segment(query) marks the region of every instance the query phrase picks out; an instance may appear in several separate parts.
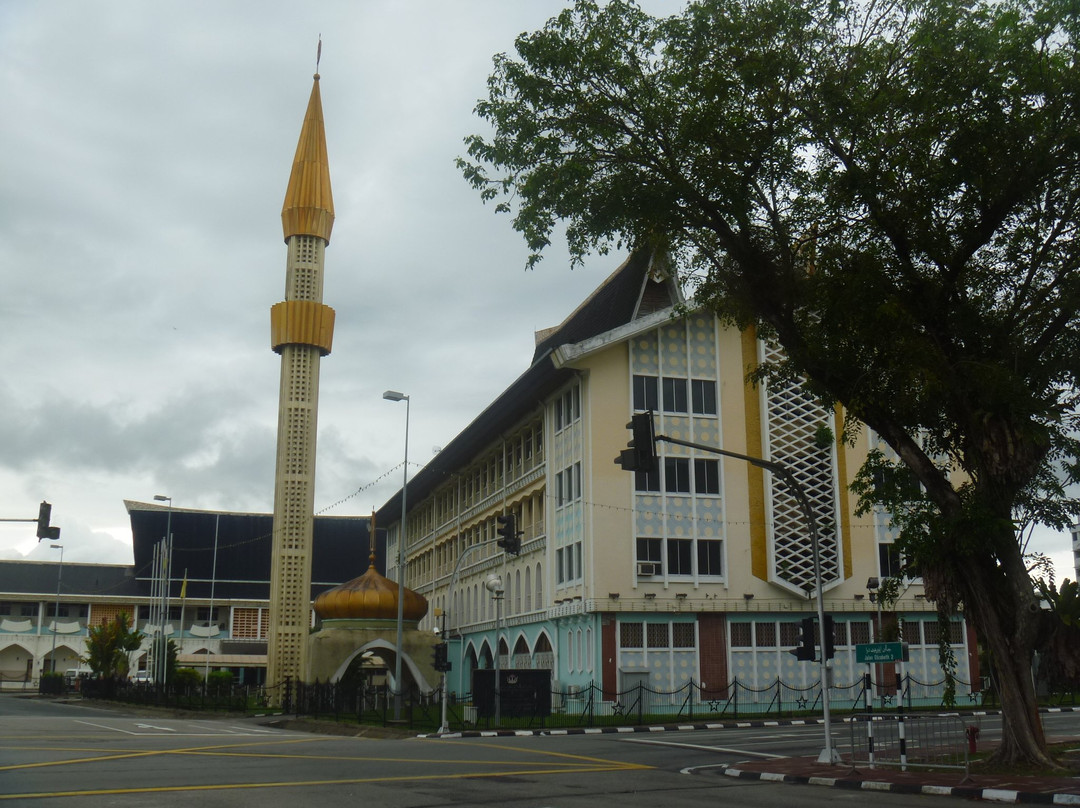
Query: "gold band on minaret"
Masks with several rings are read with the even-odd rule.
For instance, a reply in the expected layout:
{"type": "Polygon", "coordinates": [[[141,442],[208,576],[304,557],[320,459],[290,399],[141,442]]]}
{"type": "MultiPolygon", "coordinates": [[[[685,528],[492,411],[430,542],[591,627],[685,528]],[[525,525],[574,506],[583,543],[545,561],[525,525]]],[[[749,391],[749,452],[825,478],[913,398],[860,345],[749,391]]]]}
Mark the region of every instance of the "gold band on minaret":
{"type": "Polygon", "coordinates": [[[335,315],[334,308],[313,301],[297,300],[278,302],[271,309],[271,345],[274,351],[280,354],[285,345],[307,345],[317,347],[323,357],[331,353],[335,315]]]}

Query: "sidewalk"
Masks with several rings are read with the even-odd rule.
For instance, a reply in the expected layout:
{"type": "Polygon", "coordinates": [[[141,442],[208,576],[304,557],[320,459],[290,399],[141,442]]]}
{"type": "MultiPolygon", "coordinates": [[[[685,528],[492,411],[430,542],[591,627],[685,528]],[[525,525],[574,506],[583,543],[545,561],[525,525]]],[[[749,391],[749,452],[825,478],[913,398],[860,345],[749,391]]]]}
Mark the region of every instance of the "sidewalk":
{"type": "MultiPolygon", "coordinates": [[[[882,766],[872,769],[861,763],[856,769],[849,764],[833,765],[818,763],[816,757],[792,757],[742,762],[721,771],[728,776],[767,781],[872,791],[952,796],[996,802],[1055,805],[1080,805],[1080,778],[1065,776],[1034,776],[975,774],[966,779],[963,771],[933,771],[922,769],[903,771],[894,766],[882,766]]],[[[1052,738],[1053,743],[1068,742],[1070,738],[1052,738]]]]}

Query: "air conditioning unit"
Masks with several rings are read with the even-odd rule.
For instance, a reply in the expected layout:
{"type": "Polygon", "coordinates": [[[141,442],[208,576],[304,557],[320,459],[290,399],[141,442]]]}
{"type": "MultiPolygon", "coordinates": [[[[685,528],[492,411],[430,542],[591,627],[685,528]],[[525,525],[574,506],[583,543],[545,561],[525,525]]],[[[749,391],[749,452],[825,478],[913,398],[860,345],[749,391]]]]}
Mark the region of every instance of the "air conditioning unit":
{"type": "Polygon", "coordinates": [[[639,562],[637,564],[637,575],[640,577],[653,576],[659,574],[659,564],[655,562],[639,562]]]}

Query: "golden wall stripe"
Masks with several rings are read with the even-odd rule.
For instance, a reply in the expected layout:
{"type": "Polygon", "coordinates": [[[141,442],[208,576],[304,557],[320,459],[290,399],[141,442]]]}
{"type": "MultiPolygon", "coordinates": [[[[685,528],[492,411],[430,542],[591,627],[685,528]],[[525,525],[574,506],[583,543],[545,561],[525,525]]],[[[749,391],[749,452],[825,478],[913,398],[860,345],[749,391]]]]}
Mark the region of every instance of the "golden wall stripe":
{"type": "Polygon", "coordinates": [[[839,512],[841,524],[841,538],[843,558],[843,576],[845,580],[851,577],[853,573],[853,562],[852,558],[850,492],[848,487],[847,446],[842,439],[843,429],[843,410],[838,404],[834,409],[834,423],[833,430],[836,437],[837,469],[839,484],[839,512]]]}
{"type": "MultiPolygon", "coordinates": [[[[768,581],[768,557],[764,479],[764,470],[746,463],[748,482],[748,496],[750,531],[751,569],[753,576],[768,581]]],[[[744,390],[746,441],[746,454],[756,457],[762,457],[760,394],[759,388],[744,380],[744,390]]],[[[748,374],[758,366],[758,358],[756,330],[751,326],[741,332],[743,374],[748,374]]]]}

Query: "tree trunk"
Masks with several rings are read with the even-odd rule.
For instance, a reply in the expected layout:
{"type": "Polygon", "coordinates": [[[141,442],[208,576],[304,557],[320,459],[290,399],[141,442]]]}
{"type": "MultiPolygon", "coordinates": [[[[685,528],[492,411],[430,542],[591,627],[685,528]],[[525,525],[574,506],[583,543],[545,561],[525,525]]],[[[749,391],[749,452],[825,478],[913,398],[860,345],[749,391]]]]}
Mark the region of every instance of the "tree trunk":
{"type": "Polygon", "coordinates": [[[1001,745],[990,758],[997,763],[1027,763],[1045,767],[1058,767],[1049,755],[1038,709],[1031,669],[1039,608],[1032,589],[1013,579],[1004,578],[999,567],[987,568],[984,563],[968,559],[970,563],[964,565],[962,583],[964,606],[990,653],[992,668],[1001,704],[1003,724],[1001,745]]]}

